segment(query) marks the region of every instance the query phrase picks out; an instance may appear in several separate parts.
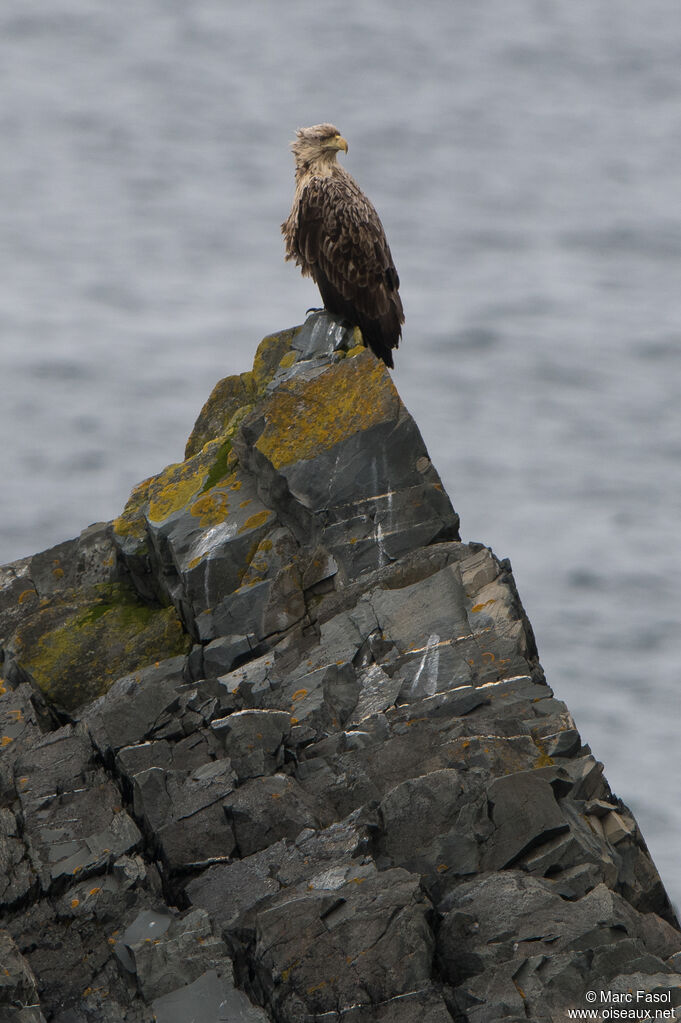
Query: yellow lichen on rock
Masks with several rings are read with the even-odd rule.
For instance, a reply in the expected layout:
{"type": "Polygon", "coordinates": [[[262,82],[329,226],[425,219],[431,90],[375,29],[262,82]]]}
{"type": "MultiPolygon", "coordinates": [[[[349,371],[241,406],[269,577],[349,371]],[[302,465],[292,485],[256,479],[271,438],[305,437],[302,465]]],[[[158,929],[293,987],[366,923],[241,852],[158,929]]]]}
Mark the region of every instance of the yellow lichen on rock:
{"type": "Polygon", "coordinates": [[[297,360],[297,353],[293,350],[286,353],[279,363],[280,368],[289,368],[295,364],[297,360]]]}
{"type": "Polygon", "coordinates": [[[266,337],[259,344],[254,360],[252,373],[258,394],[262,393],[267,384],[271,379],[284,358],[291,348],[291,343],[302,327],[298,326],[266,337]]]}
{"type": "Polygon", "coordinates": [[[154,477],[149,477],[140,483],[133,489],[121,515],[115,519],[113,525],[116,536],[123,538],[138,536],[144,531],[144,518],[143,513],[148,499],[149,489],[154,477]]]}
{"type": "Polygon", "coordinates": [[[257,349],[252,371],[223,378],[215,386],[198,417],[185,449],[185,458],[189,458],[198,453],[207,442],[232,435],[257,398],[262,393],[284,358],[291,358],[295,362],[295,353],[290,352],[291,341],[300,328],[296,327],[264,338],[257,349]]]}
{"type": "Polygon", "coordinates": [[[361,356],[332,365],[316,376],[295,378],[273,393],[264,408],[265,428],[255,444],[276,468],[313,458],[323,451],[359,432],[396,417],[399,413],[400,400],[385,366],[365,350],[361,356]]]}
{"type": "Polygon", "coordinates": [[[197,517],[202,528],[206,528],[224,521],[229,513],[229,504],[228,495],[222,490],[213,489],[202,495],[192,503],[189,509],[191,515],[197,517]]]}
{"type": "Polygon", "coordinates": [[[262,511],[258,512],[247,518],[239,530],[239,533],[244,533],[257,528],[265,524],[269,520],[274,518],[274,513],[268,509],[263,509],[262,511]]]}
{"type": "Polygon", "coordinates": [[[141,543],[145,537],[147,516],[153,522],[163,522],[172,514],[186,506],[206,488],[207,480],[211,488],[229,472],[229,451],[219,439],[206,444],[200,452],[184,462],[171,464],[156,476],[146,479],[134,489],[121,515],[114,522],[114,534],[122,540],[136,537],[141,543]]]}
{"type": "Polygon", "coordinates": [[[166,520],[170,515],[186,506],[195,495],[200,493],[205,477],[205,471],[197,470],[193,458],[185,462],[172,465],[166,468],[152,483],[149,493],[148,515],[150,520],[158,523],[166,520]]]}
{"type": "MultiPolygon", "coordinates": [[[[270,563],[268,556],[273,547],[272,540],[266,536],[257,546],[253,552],[249,551],[246,559],[247,567],[240,581],[240,588],[245,589],[266,578],[270,569],[270,563]]],[[[262,525],[268,520],[261,517],[263,513],[259,513],[257,525],[262,525]]]]}
{"type": "MultiPolygon", "coordinates": [[[[155,523],[160,523],[191,503],[196,496],[212,489],[234,471],[237,460],[231,448],[231,440],[283,360],[294,363],[296,355],[291,350],[291,341],[301,328],[297,327],[264,338],[257,350],[252,371],[224,378],[218,382],[201,411],[186,446],[185,461],[170,465],[158,475],[145,480],[133,490],[122,513],[114,522],[114,534],[122,541],[146,543],[146,518],[155,523]]],[[[202,525],[208,526],[225,519],[228,511],[225,495],[203,501],[200,497],[191,512],[199,515],[202,525]]],[[[241,484],[237,480],[232,488],[237,490],[241,484]]]]}
{"type": "MultiPolygon", "coordinates": [[[[198,518],[198,523],[204,530],[227,521],[230,513],[230,493],[236,494],[244,487],[243,479],[237,470],[221,481],[219,486],[215,486],[209,490],[204,489],[198,498],[189,504],[188,509],[192,516],[198,518]]],[[[264,510],[256,513],[245,520],[237,532],[242,533],[262,525],[274,514],[268,510],[264,510]]],[[[242,510],[252,503],[254,498],[250,497],[245,500],[239,501],[234,510],[238,519],[242,510]]]]}

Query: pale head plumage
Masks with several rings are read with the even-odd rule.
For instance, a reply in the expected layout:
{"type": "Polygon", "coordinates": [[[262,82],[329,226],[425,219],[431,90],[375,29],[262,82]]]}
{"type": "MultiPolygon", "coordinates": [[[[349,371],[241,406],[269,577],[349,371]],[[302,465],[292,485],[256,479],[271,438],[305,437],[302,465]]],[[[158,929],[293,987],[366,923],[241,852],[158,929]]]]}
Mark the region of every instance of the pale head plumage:
{"type": "Polygon", "coordinates": [[[296,138],[291,144],[291,149],[294,155],[297,172],[305,172],[313,169],[318,172],[330,169],[335,163],[338,150],[348,151],[348,144],[335,126],[329,123],[324,123],[309,127],[297,129],[296,138]]]}

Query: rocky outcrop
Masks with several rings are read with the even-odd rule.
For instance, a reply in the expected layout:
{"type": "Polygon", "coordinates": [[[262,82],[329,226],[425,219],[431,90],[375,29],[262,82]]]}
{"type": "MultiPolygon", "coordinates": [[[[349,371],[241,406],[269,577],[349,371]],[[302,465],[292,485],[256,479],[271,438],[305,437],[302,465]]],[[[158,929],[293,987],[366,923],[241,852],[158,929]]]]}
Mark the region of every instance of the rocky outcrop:
{"type": "Polygon", "coordinates": [[[456,514],[385,368],[324,312],[260,344],[252,372],[220,381],[198,418],[183,461],[140,485],[115,523],[92,527],[74,541],[0,570],[0,623],[4,678],[0,700],[0,960],[0,1020],[66,1023],[92,1021],[392,1023],[566,1019],[568,1010],[587,1008],[586,991],[649,991],[666,1007],[681,1003],[681,933],[635,820],[607,785],[600,766],[546,682],[509,566],[481,544],[460,542],[456,514]]]}

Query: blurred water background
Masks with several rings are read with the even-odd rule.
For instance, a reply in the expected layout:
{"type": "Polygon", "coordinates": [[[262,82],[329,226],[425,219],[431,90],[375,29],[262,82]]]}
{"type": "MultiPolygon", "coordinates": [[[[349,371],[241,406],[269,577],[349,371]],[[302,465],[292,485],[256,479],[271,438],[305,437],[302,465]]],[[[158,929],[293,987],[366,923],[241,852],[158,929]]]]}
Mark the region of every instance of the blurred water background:
{"type": "Polygon", "coordinates": [[[350,141],[344,162],[379,208],[400,274],[407,322],[394,377],[462,519],[463,538],[481,540],[511,561],[550,682],[601,760],[613,789],[633,808],[672,897],[681,901],[680,701],[681,649],[681,194],[681,7],[676,0],[577,0],[561,5],[541,0],[435,0],[415,5],[410,0],[192,1],[4,0],[0,12],[0,383],[0,563],[38,551],[118,513],[134,483],[179,459],[196,415],[219,377],[248,369],[261,336],[300,322],[318,294],[284,258],[279,226],[291,205],[293,164],[287,146],[296,127],[330,119],[350,141]]]}

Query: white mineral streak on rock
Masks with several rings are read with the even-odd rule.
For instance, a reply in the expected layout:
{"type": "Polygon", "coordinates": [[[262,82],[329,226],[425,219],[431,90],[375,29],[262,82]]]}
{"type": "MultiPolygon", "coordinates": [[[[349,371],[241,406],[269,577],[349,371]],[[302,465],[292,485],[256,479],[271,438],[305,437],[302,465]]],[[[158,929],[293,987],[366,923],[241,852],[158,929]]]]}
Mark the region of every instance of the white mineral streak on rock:
{"type": "Polygon", "coordinates": [[[239,524],[236,520],[227,520],[200,533],[195,542],[191,546],[185,558],[185,566],[213,550],[237,535],[239,524]]]}
{"type": "Polygon", "coordinates": [[[393,505],[393,498],[394,490],[389,490],[387,496],[387,535],[390,535],[395,532],[394,524],[393,505]]]}
{"type": "Polygon", "coordinates": [[[388,563],[388,559],[383,548],[383,541],[384,537],[382,525],[380,522],[376,522],[374,530],[374,537],[378,550],[378,567],[383,568],[388,563]]]}
{"type": "Polygon", "coordinates": [[[310,347],[313,351],[317,346],[316,342],[319,335],[323,337],[327,336],[330,328],[326,326],[322,318],[319,318],[314,324],[311,333],[311,342],[310,347]]]}
{"type": "Polygon", "coordinates": [[[375,453],[371,458],[371,476],[373,487],[374,492],[377,492],[379,488],[378,483],[378,473],[375,453]]]}
{"type": "Polygon", "coordinates": [[[348,867],[345,864],[332,867],[327,870],[312,877],[308,883],[309,890],[337,890],[345,884],[348,871],[348,867]]]}
{"type": "Polygon", "coordinates": [[[338,324],[331,328],[334,344],[334,349],[337,349],[341,347],[343,342],[346,331],[346,328],[342,324],[338,324]]]}
{"type": "MultiPolygon", "coordinates": [[[[430,636],[428,641],[425,646],[412,649],[408,651],[412,655],[426,652],[429,653],[436,649],[440,649],[444,647],[451,647],[454,641],[450,639],[441,640],[437,636],[437,642],[433,643],[433,636],[430,636]]],[[[464,636],[460,639],[469,639],[469,636],[464,636]]]]}
{"type": "Polygon", "coordinates": [[[432,633],[429,638],[411,687],[412,694],[419,693],[426,695],[433,695],[436,689],[439,671],[439,662],[440,654],[439,650],[440,636],[432,633]]]}
{"type": "MultiPolygon", "coordinates": [[[[381,522],[374,519],[373,537],[378,549],[378,567],[381,568],[387,564],[387,559],[383,547],[383,531],[381,522]]],[[[371,457],[371,469],[372,489],[378,492],[378,470],[375,456],[371,457]]]]}
{"type": "MultiPolygon", "coordinates": [[[[388,499],[388,514],[386,523],[387,529],[384,528],[384,524],[378,516],[378,510],[375,510],[374,529],[373,531],[374,539],[378,549],[378,567],[383,568],[392,560],[385,550],[383,545],[385,537],[390,534],[393,519],[392,512],[392,490],[387,493],[388,499]]],[[[376,458],[374,455],[371,460],[371,468],[372,488],[374,492],[378,493],[379,489],[379,475],[376,458]]],[[[384,452],[381,457],[385,458],[384,452]]],[[[385,472],[381,474],[384,476],[385,472]]]]}
{"type": "MultiPolygon", "coordinates": [[[[362,498],[356,502],[358,506],[372,501],[376,501],[386,499],[386,498],[391,499],[396,492],[395,490],[390,490],[383,493],[378,493],[362,498]]],[[[389,501],[391,512],[392,510],[392,500],[389,501]]]]}
{"type": "Polygon", "coordinates": [[[526,675],[517,675],[519,676],[506,677],[485,683],[477,687],[479,689],[508,684],[512,682],[525,681],[531,683],[532,680],[530,676],[526,675]]]}

